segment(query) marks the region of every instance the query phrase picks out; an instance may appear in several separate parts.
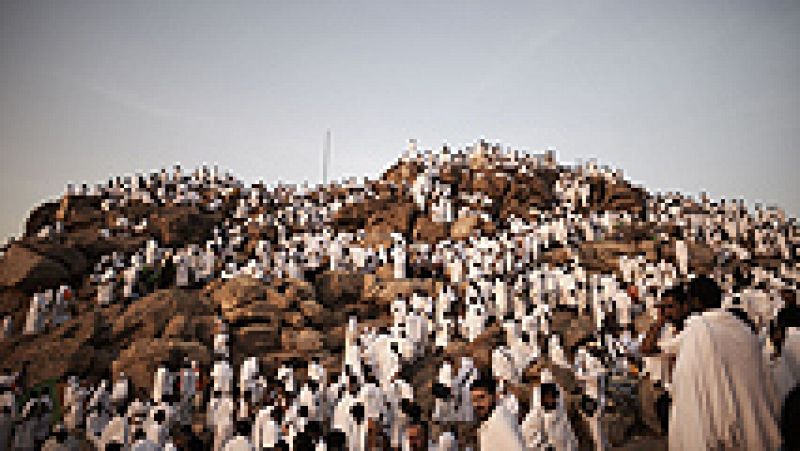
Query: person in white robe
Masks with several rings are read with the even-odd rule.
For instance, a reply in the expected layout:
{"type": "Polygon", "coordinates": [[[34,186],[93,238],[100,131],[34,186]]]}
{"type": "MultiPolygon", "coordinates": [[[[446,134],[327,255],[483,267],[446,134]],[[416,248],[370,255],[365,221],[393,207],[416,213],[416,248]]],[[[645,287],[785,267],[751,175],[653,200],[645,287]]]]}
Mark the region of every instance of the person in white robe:
{"type": "Polygon", "coordinates": [[[197,392],[197,385],[199,377],[199,367],[196,361],[192,361],[188,366],[184,363],[184,367],[180,370],[180,402],[178,408],[178,421],[183,425],[190,425],[194,402],[197,392]]]}
{"type": "Polygon", "coordinates": [[[395,279],[404,279],[406,274],[406,267],[407,259],[404,240],[402,238],[399,234],[395,234],[395,243],[392,249],[393,265],[393,274],[395,279]]]}
{"type": "Polygon", "coordinates": [[[156,403],[160,403],[166,401],[168,397],[172,395],[174,375],[169,369],[162,365],[158,368],[154,377],[153,392],[153,399],[156,403]]]}
{"type": "Polygon", "coordinates": [[[234,431],[233,414],[234,416],[234,402],[231,396],[226,394],[220,397],[213,397],[208,404],[207,415],[207,421],[213,432],[213,451],[221,451],[226,441],[233,435],[234,431]]]}
{"type": "MultiPolygon", "coordinates": [[[[479,449],[487,451],[492,450],[517,451],[521,451],[525,449],[524,443],[521,432],[519,428],[517,417],[507,409],[505,405],[497,403],[492,409],[490,414],[480,425],[478,429],[478,437],[479,449]]],[[[473,398],[475,399],[479,390],[473,389],[473,398]]],[[[494,393],[490,391],[487,396],[494,397],[494,393]]]]}
{"type": "Polygon", "coordinates": [[[274,448],[281,438],[281,434],[280,425],[274,420],[273,416],[274,406],[264,406],[258,413],[256,417],[253,434],[253,444],[257,449],[274,448]]]}
{"type": "Polygon", "coordinates": [[[578,442],[568,418],[564,402],[563,390],[553,382],[552,374],[545,368],[541,374],[541,384],[533,389],[531,408],[521,425],[522,431],[527,449],[547,449],[551,447],[556,451],[568,450],[573,451],[578,449],[578,442]],[[542,393],[542,386],[547,388],[544,400],[542,393]]]}
{"type": "Polygon", "coordinates": [[[44,293],[35,293],[33,296],[28,313],[26,317],[26,322],[23,331],[24,334],[29,335],[37,334],[44,331],[46,311],[44,293]]]}
{"type": "Polygon", "coordinates": [[[434,451],[458,451],[458,442],[455,435],[451,432],[447,431],[442,433],[441,433],[434,447],[430,448],[434,451]]]}
{"type": "Polygon", "coordinates": [[[61,422],[54,427],[53,433],[50,437],[42,446],[42,451],[78,451],[80,448],[79,443],[73,436],[69,435],[65,427],[61,422]]]}
{"type": "Polygon", "coordinates": [[[89,412],[86,418],[86,433],[87,437],[90,441],[95,442],[99,439],[106,424],[110,421],[109,410],[109,394],[107,388],[108,381],[104,380],[92,394],[88,407],[89,412]]]}
{"type": "Polygon", "coordinates": [[[3,319],[0,325],[0,340],[5,340],[10,338],[12,334],[13,330],[13,317],[10,315],[6,315],[3,319]]]}
{"type": "Polygon", "coordinates": [[[83,426],[84,416],[84,407],[87,395],[87,391],[79,385],[77,378],[75,375],[69,377],[64,390],[64,397],[63,407],[64,415],[64,425],[69,432],[73,432],[78,428],[83,426]]]}
{"type": "Polygon", "coordinates": [[[695,299],[702,301],[708,310],[688,318],[682,332],[673,376],[672,397],[673,401],[668,432],[670,450],[697,449],[779,449],[780,436],[777,424],[775,408],[776,404],[771,375],[765,366],[759,341],[746,324],[729,312],[720,309],[721,296],[718,288],[703,288],[715,283],[706,278],[694,279],[690,288],[690,304],[695,299]]]}
{"type": "Polygon", "coordinates": [[[105,426],[99,440],[98,449],[105,449],[108,444],[115,443],[122,445],[123,449],[129,445],[131,440],[130,428],[127,417],[121,415],[115,415],[105,426]]]}
{"type": "Polygon", "coordinates": [[[233,370],[228,362],[223,360],[215,362],[211,374],[213,381],[213,392],[220,394],[232,394],[233,370]]]}
{"type": "Polygon", "coordinates": [[[249,419],[247,420],[240,420],[236,422],[237,433],[224,444],[223,451],[255,451],[256,449],[253,445],[253,443],[250,438],[250,428],[249,419]]]}
{"type": "Polygon", "coordinates": [[[175,420],[176,414],[175,409],[170,402],[163,402],[155,405],[148,411],[148,416],[143,425],[143,429],[147,438],[151,441],[161,446],[165,445],[169,439],[171,428],[175,420]]]}
{"type": "Polygon", "coordinates": [[[675,247],[676,259],[679,271],[681,275],[687,275],[689,269],[688,264],[689,256],[687,244],[684,240],[675,240],[675,247]]]}
{"type": "Polygon", "coordinates": [[[570,364],[566,356],[566,354],[561,344],[560,336],[554,333],[550,336],[548,346],[548,355],[553,363],[558,366],[564,368],[569,368],[570,364]]]}
{"type": "Polygon", "coordinates": [[[449,422],[454,420],[455,412],[453,385],[453,376],[452,365],[448,360],[444,360],[439,370],[436,383],[433,388],[435,398],[434,403],[434,410],[432,414],[432,420],[440,422],[449,422]]]}

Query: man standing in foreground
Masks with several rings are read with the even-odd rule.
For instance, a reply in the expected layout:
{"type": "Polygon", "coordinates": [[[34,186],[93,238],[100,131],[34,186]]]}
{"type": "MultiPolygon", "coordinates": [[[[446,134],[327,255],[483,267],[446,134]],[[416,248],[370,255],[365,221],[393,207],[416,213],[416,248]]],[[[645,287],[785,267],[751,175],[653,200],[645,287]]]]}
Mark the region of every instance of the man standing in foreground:
{"type": "Polygon", "coordinates": [[[478,444],[481,451],[495,450],[514,451],[522,451],[525,447],[517,419],[505,406],[497,403],[497,397],[495,381],[488,371],[482,371],[480,377],[470,386],[470,391],[476,418],[479,422],[478,433],[478,444]]]}
{"type": "Polygon", "coordinates": [[[685,326],[679,338],[680,342],[673,378],[673,402],[669,427],[669,450],[716,449],[753,449],[774,450],[780,448],[780,434],[777,426],[774,397],[770,373],[764,364],[760,342],[745,322],[721,308],[721,291],[715,282],[706,277],[698,277],[689,283],[688,294],[690,304],[699,307],[685,322],[685,326]]]}

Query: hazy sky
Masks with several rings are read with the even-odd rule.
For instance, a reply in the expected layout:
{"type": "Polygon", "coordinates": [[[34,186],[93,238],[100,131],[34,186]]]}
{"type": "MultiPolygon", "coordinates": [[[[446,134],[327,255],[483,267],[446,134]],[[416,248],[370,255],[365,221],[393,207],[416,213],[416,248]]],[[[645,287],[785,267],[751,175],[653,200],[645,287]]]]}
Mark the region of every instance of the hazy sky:
{"type": "Polygon", "coordinates": [[[594,158],[625,170],[626,175],[653,190],[707,191],[714,197],[738,197],[780,205],[797,217],[800,207],[800,2],[673,2],[655,1],[517,2],[291,1],[287,2],[104,1],[0,1],[0,238],[18,233],[28,211],[40,201],[60,194],[68,181],[102,181],[109,176],[170,166],[179,160],[186,168],[213,161],[248,180],[319,181],[320,151],[326,127],[333,129],[333,175],[376,175],[399,156],[408,138],[416,137],[424,147],[437,147],[444,141],[463,146],[481,136],[523,149],[557,148],[560,160],[594,158]]]}

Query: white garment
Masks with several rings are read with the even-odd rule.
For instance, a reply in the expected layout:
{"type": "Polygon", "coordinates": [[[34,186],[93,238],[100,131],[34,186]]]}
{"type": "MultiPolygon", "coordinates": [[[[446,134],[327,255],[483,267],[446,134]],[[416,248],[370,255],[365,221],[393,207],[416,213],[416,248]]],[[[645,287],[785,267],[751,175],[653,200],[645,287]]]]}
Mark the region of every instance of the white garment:
{"type": "Polygon", "coordinates": [[[234,429],[233,421],[234,405],[233,399],[229,396],[225,396],[221,398],[212,398],[208,405],[207,420],[212,427],[214,434],[214,443],[213,447],[214,451],[220,451],[227,440],[233,435],[234,429]]]}
{"type": "Polygon", "coordinates": [[[233,371],[230,365],[227,361],[217,361],[214,365],[211,375],[213,379],[213,390],[220,392],[223,394],[230,394],[232,390],[233,371]]]}
{"type": "Polygon", "coordinates": [[[724,310],[712,310],[688,319],[680,338],[680,346],[673,376],[672,405],[669,432],[669,446],[671,450],[704,449],[778,449],[781,443],[774,408],[776,404],[769,371],[765,367],[759,341],[746,324],[724,310]]]}
{"type": "Polygon", "coordinates": [[[154,378],[153,398],[155,402],[161,402],[164,398],[164,397],[172,394],[172,374],[167,368],[162,367],[158,368],[154,378]]]}
{"type": "MultiPolygon", "coordinates": [[[[550,412],[544,410],[541,404],[540,386],[534,387],[531,405],[531,409],[521,424],[521,429],[528,449],[542,449],[549,445],[553,447],[555,451],[560,451],[564,450],[573,451],[578,449],[578,442],[568,418],[564,403],[563,392],[560,386],[557,386],[559,397],[556,409],[550,412]]],[[[546,382],[544,375],[541,381],[546,382]]]]}
{"type": "Polygon", "coordinates": [[[231,439],[226,442],[223,448],[224,451],[255,451],[255,449],[249,438],[237,435],[231,439]]]}
{"type": "Polygon", "coordinates": [[[130,427],[126,417],[115,416],[109,423],[107,423],[102,433],[99,441],[100,445],[98,447],[103,450],[107,444],[114,443],[119,443],[125,448],[130,442],[130,427]]]}
{"type": "Polygon", "coordinates": [[[689,259],[687,244],[682,240],[677,240],[675,244],[676,259],[680,273],[685,275],[688,274],[688,257],[689,259]]]}
{"type": "Polygon", "coordinates": [[[131,451],[161,451],[161,447],[157,444],[149,440],[145,439],[140,439],[131,447],[131,451]]]}
{"type": "Polygon", "coordinates": [[[254,435],[253,444],[258,449],[273,448],[280,439],[280,427],[272,418],[272,407],[270,406],[260,410],[256,418],[254,428],[254,435]]]}
{"type": "Polygon", "coordinates": [[[435,451],[458,451],[458,443],[456,438],[454,434],[450,432],[443,432],[440,436],[436,445],[435,451]]]}
{"type": "Polygon", "coordinates": [[[478,433],[479,437],[479,449],[483,451],[495,450],[512,451],[521,451],[525,449],[521,433],[516,418],[501,405],[497,405],[489,418],[480,425],[478,433]]]}

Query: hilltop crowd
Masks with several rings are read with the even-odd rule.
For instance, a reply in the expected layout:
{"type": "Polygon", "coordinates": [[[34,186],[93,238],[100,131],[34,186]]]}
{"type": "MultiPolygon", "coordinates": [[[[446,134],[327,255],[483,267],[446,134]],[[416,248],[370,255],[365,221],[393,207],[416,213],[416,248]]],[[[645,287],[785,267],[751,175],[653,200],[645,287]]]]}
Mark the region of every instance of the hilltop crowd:
{"type": "MultiPolygon", "coordinates": [[[[129,305],[163,287],[200,288],[217,279],[253,278],[268,284],[284,279],[307,280],[324,271],[377,275],[394,281],[434,279],[434,291],[418,289],[397,295],[386,307],[387,323],[379,326],[364,318],[350,317],[339,364],[327,367],[320,358],[289,360],[278,368],[266,367],[257,354],[235,362],[230,348],[232,325],[221,310],[217,312],[211,365],[183,358],[162,362],[153,376],[152,390],[144,396],[124,374],[109,374],[98,382],[71,377],[57,390],[23,388],[24,372],[8,372],[1,380],[0,444],[17,449],[208,449],[227,451],[257,449],[437,449],[608,449],[621,426],[611,415],[624,399],[633,400],[637,426],[667,439],[670,449],[730,448],[791,449],[791,421],[795,421],[800,362],[800,314],[796,303],[800,241],[798,223],[776,208],[749,209],[741,202],[697,200],[675,194],[620,198],[604,190],[628,185],[620,172],[591,163],[570,167],[557,166],[553,154],[533,155],[480,143],[467,151],[409,149],[397,167],[398,179],[378,182],[351,180],[329,186],[249,185],[205,167],[192,174],[176,170],[111,180],[107,185],[70,187],[67,195],[100,197],[102,211],[114,212],[132,204],[193,206],[205,212],[226,211],[207,240],[175,247],[150,239],[137,252],[114,252],[95,261],[89,283],[93,299],[79,299],[76,288],[64,285],[34,293],[23,325],[15,329],[10,315],[3,318],[3,340],[18,334],[33,336],[58,327],[78,311],[77,302],[129,305]],[[397,224],[391,215],[367,222],[357,220],[359,207],[376,201],[407,205],[416,217],[430,218],[431,233],[446,225],[443,237],[397,224]],[[534,178],[550,173],[551,189],[541,202],[529,202],[509,187],[512,179],[522,174],[534,178]],[[489,361],[451,352],[456,347],[477,346],[492,335],[489,361]],[[435,360],[435,377],[425,386],[413,383],[415,370],[435,360]],[[470,192],[452,178],[454,169],[474,173],[470,192]],[[476,173],[507,190],[490,196],[476,173]],[[615,243],[610,256],[603,247],[587,253],[585,243],[615,243]],[[561,317],[574,321],[563,328],[561,317]]],[[[98,232],[102,237],[147,235],[148,219],[118,215],[98,232]]],[[[47,240],[63,233],[63,223],[43,226],[36,236],[47,240]]]]}

